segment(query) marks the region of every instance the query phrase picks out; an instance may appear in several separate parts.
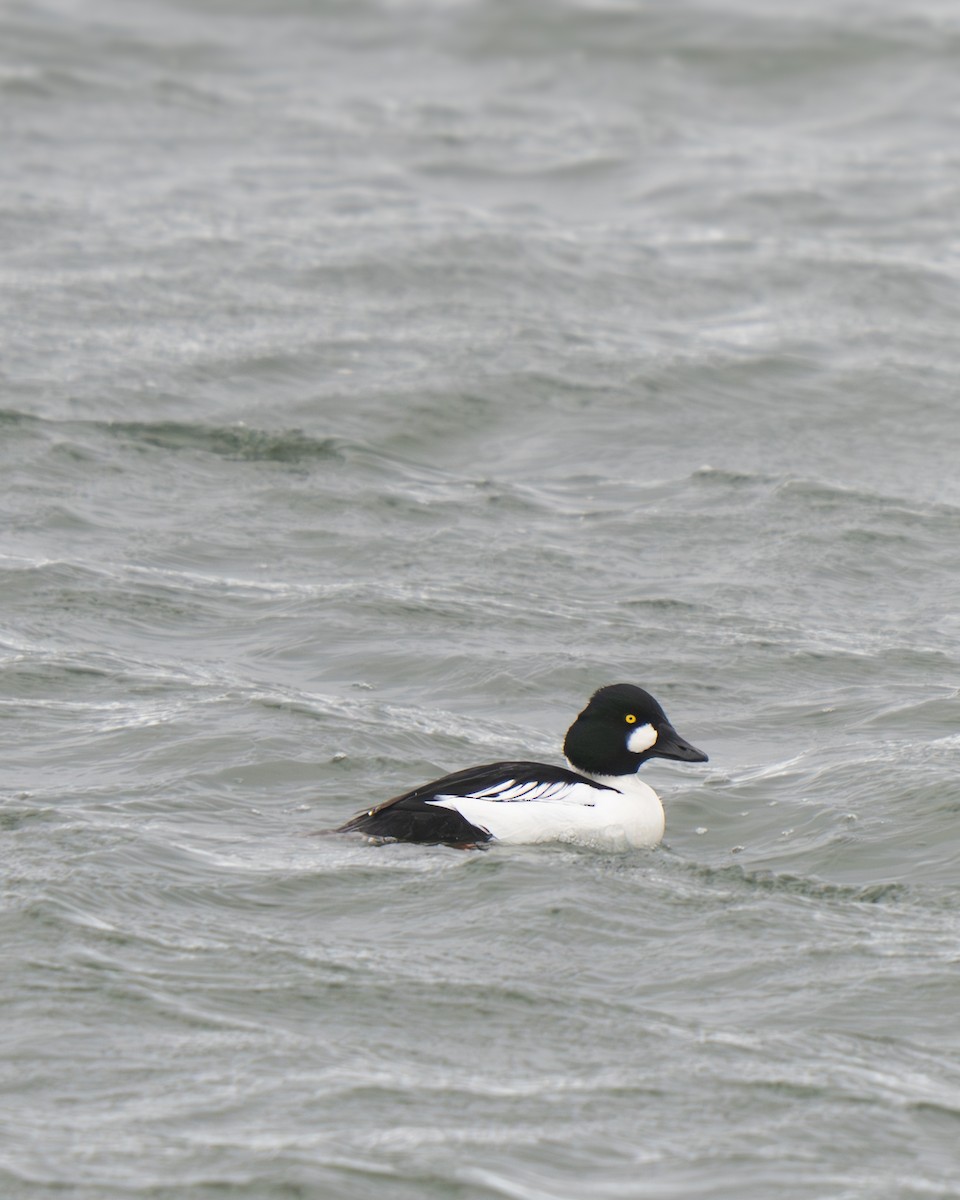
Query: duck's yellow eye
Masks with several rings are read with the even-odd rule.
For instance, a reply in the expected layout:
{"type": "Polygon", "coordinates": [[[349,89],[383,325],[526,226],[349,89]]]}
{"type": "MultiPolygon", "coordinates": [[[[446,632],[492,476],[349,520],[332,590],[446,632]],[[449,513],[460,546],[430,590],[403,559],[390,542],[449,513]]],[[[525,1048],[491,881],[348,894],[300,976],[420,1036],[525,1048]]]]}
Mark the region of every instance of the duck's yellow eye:
{"type": "Polygon", "coordinates": [[[636,723],[637,719],[635,715],[631,714],[627,714],[625,719],[628,724],[632,724],[636,723]]]}

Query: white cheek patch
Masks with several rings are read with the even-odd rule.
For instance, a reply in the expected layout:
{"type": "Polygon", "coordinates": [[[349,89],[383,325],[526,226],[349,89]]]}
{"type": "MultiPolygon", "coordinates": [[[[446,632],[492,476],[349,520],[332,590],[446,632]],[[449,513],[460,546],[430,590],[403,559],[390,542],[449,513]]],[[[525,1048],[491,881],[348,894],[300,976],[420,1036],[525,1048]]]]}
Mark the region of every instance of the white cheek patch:
{"type": "Polygon", "coordinates": [[[647,723],[636,728],[631,732],[626,742],[627,749],[632,753],[639,754],[649,749],[656,743],[658,736],[657,731],[651,724],[647,723]]]}

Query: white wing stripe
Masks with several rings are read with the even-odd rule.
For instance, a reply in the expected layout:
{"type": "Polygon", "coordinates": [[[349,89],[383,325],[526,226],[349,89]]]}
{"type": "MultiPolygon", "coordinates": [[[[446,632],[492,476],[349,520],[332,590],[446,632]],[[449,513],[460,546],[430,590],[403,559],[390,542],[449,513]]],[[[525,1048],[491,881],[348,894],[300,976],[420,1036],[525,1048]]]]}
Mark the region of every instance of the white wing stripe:
{"type": "Polygon", "coordinates": [[[580,805],[594,805],[599,791],[605,790],[595,788],[588,784],[577,781],[557,781],[553,782],[533,781],[518,785],[511,779],[499,784],[461,795],[439,793],[426,802],[454,806],[458,800],[475,800],[506,803],[537,802],[570,803],[580,805]]]}

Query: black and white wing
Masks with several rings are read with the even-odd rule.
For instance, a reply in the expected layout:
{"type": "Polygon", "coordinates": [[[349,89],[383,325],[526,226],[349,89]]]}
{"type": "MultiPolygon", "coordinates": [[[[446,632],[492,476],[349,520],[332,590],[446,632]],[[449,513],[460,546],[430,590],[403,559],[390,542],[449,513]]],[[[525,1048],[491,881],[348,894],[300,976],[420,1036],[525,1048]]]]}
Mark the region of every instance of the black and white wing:
{"type": "Polygon", "coordinates": [[[467,819],[457,806],[458,799],[467,802],[464,806],[477,811],[476,800],[495,805],[534,803],[590,805],[595,793],[609,791],[605,786],[566,768],[531,762],[500,762],[475,767],[448,775],[356,815],[338,830],[361,832],[376,838],[432,844],[468,845],[488,841],[494,836],[486,826],[467,819]]]}

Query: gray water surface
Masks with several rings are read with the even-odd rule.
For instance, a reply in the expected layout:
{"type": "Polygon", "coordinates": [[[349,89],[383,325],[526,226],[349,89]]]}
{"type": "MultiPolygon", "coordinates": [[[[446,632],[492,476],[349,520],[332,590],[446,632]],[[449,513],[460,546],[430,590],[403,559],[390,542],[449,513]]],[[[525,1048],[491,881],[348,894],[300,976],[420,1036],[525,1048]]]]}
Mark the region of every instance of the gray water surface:
{"type": "Polygon", "coordinates": [[[960,1196],[960,732],[960,348],[960,17],[954,4],[596,3],[406,2],[23,0],[0,11],[0,729],[0,843],[3,863],[0,1195],[18,1200],[145,1200],[315,1197],[484,1200],[855,1200],[960,1196]],[[447,771],[503,757],[559,758],[563,732],[595,687],[625,679],[649,687],[710,764],[645,767],[668,810],[661,849],[616,856],[550,846],[459,851],[310,836],[364,807],[447,771]]]}

